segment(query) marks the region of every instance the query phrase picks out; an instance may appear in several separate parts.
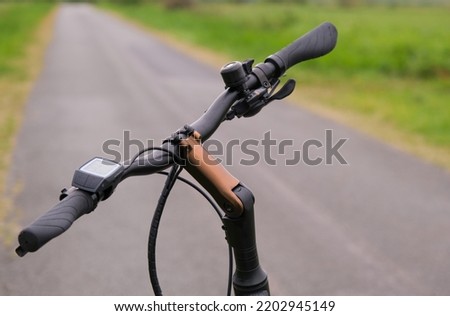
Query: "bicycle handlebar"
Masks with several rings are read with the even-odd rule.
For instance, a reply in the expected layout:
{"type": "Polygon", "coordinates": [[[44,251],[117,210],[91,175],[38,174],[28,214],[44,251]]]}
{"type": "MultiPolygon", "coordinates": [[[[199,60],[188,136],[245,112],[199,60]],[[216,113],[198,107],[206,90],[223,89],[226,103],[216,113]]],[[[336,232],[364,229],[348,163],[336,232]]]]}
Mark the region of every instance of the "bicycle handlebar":
{"type": "Polygon", "coordinates": [[[58,236],[70,228],[74,221],[83,215],[87,214],[94,210],[97,204],[96,199],[91,195],[93,194],[80,190],[76,189],[68,193],[68,195],[50,210],[20,232],[19,237],[18,237],[20,246],[16,249],[16,253],[22,257],[28,252],[35,252],[52,239],[58,236]]]}
{"type": "MultiPolygon", "coordinates": [[[[279,78],[289,68],[298,63],[325,55],[331,51],[335,47],[337,40],[337,31],[334,25],[327,21],[299,38],[278,52],[268,57],[265,62],[256,66],[263,72],[269,81],[275,78],[279,78]]],[[[210,107],[198,120],[191,124],[194,129],[199,132],[203,140],[208,139],[218,127],[222,121],[231,105],[235,102],[239,95],[237,91],[232,89],[228,89],[219,96],[210,107]]],[[[259,78],[253,74],[249,76],[246,83],[247,88],[251,90],[256,88],[260,85],[259,78]]]]}
{"type": "MultiPolygon", "coordinates": [[[[325,22],[293,42],[278,52],[268,57],[265,62],[256,66],[262,71],[269,80],[280,77],[287,69],[300,62],[319,57],[328,53],[335,47],[337,40],[337,31],[334,25],[328,22],[325,22]]],[[[195,130],[199,132],[203,142],[207,140],[221,124],[228,110],[239,97],[239,92],[232,89],[228,89],[221,93],[206,111],[202,115],[202,116],[190,125],[195,130]]],[[[123,178],[124,179],[130,176],[151,174],[169,167],[174,162],[169,162],[169,155],[164,152],[152,152],[143,158],[138,160],[128,169],[123,178]],[[162,164],[161,161],[167,161],[166,165],[162,164]]],[[[248,89],[256,89],[260,83],[258,77],[252,74],[248,77],[246,82],[248,89]]]]}
{"type": "MultiPolygon", "coordinates": [[[[77,218],[94,210],[97,205],[96,196],[78,189],[71,192],[49,211],[27,227],[19,235],[19,247],[15,250],[19,256],[23,256],[28,252],[36,251],[49,241],[66,231],[77,218]]],[[[312,30],[278,52],[270,56],[262,63],[255,67],[262,71],[269,81],[280,77],[287,69],[300,62],[325,55],[335,47],[337,38],[336,28],[330,23],[326,22],[312,30]]],[[[201,117],[191,124],[192,128],[200,133],[203,141],[207,140],[216,130],[223,121],[230,107],[238,100],[240,93],[234,89],[228,88],[217,98],[201,117]]],[[[152,151],[145,156],[139,158],[133,162],[124,162],[130,164],[123,174],[121,181],[131,176],[146,175],[152,174],[170,167],[174,163],[173,156],[165,151],[152,151]]],[[[251,90],[259,88],[261,84],[259,77],[252,72],[247,78],[246,87],[251,90]]],[[[172,152],[173,146],[169,142],[163,144],[162,148],[172,152]]]]}

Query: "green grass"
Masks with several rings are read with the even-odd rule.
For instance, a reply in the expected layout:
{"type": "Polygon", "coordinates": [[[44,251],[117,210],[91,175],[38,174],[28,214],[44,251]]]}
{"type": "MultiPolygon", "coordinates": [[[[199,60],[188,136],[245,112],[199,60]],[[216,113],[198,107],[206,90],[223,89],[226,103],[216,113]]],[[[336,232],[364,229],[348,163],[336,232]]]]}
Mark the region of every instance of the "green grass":
{"type": "Polygon", "coordinates": [[[301,93],[310,100],[316,100],[332,112],[359,118],[357,125],[364,128],[367,122],[376,127],[373,133],[382,135],[388,128],[400,136],[401,147],[426,146],[416,151],[424,152],[440,150],[439,155],[432,152],[431,156],[445,156],[437,158],[441,164],[450,165],[450,44],[448,32],[450,28],[450,7],[399,7],[365,6],[346,9],[335,7],[262,4],[255,5],[205,4],[199,5],[190,10],[169,11],[160,6],[147,4],[135,6],[105,6],[144,24],[170,33],[181,40],[196,44],[227,55],[232,59],[242,60],[251,57],[261,62],[267,55],[276,51],[323,21],[330,21],[337,26],[339,33],[338,45],[332,53],[322,58],[307,62],[290,70],[287,74],[298,80],[301,93]]]}
{"type": "Polygon", "coordinates": [[[47,18],[53,6],[49,4],[26,4],[0,3],[0,241],[7,242],[11,240],[14,228],[12,223],[17,214],[11,211],[13,207],[12,196],[17,192],[17,187],[6,187],[6,177],[11,161],[11,155],[21,120],[23,106],[42,62],[43,52],[46,42],[49,37],[51,27],[47,18]],[[47,21],[47,28],[43,28],[43,21],[47,21]]]}
{"type": "Polygon", "coordinates": [[[448,31],[450,24],[448,17],[450,9],[444,8],[408,8],[362,7],[347,9],[292,5],[287,4],[279,5],[256,5],[202,4],[191,10],[166,11],[163,7],[151,5],[114,7],[119,11],[148,25],[172,32],[181,38],[245,59],[250,55],[261,59],[274,50],[278,49],[322,22],[328,20],[334,23],[338,28],[340,36],[338,46],[330,58],[325,58],[315,62],[306,63],[303,67],[328,74],[330,70],[349,74],[365,72],[372,72],[393,75],[425,77],[432,77],[436,75],[450,75],[450,45],[448,41],[448,31]]]}
{"type": "Polygon", "coordinates": [[[45,14],[49,12],[50,5],[46,4],[22,4],[0,3],[0,77],[9,76],[13,73],[23,75],[24,71],[17,63],[20,59],[24,57],[25,49],[33,36],[34,30],[45,14]]]}
{"type": "MultiPolygon", "coordinates": [[[[6,155],[11,146],[11,139],[15,135],[16,127],[16,118],[13,114],[16,108],[20,108],[22,104],[13,104],[11,99],[15,93],[11,87],[19,87],[29,79],[30,72],[29,65],[25,63],[25,59],[31,44],[36,35],[36,28],[42,20],[49,12],[52,6],[47,4],[22,4],[0,3],[0,156],[2,157],[6,155]]],[[[3,162],[0,167],[3,167],[3,162]]]]}

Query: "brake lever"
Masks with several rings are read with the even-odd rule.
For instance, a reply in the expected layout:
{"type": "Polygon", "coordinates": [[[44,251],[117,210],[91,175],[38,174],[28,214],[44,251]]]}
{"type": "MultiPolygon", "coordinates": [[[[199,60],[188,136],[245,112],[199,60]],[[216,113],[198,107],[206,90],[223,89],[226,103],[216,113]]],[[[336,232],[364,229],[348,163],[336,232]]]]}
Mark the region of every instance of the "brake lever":
{"type": "MultiPolygon", "coordinates": [[[[289,79],[282,87],[282,88],[275,93],[273,93],[279,83],[279,80],[275,83],[270,94],[262,94],[259,100],[250,106],[250,109],[242,116],[247,117],[251,117],[255,115],[261,111],[263,107],[267,105],[271,102],[277,100],[282,100],[288,96],[294,91],[296,83],[294,79],[289,79]]],[[[267,93],[267,88],[266,91],[267,93]]]]}
{"type": "Polygon", "coordinates": [[[281,100],[287,97],[294,91],[296,84],[295,80],[289,79],[282,87],[281,89],[274,93],[280,81],[275,82],[272,87],[270,94],[267,87],[261,87],[249,93],[248,93],[246,97],[236,102],[232,107],[225,117],[225,120],[231,120],[237,117],[251,117],[255,115],[261,111],[263,107],[273,101],[277,100],[281,100]]]}
{"type": "Polygon", "coordinates": [[[296,85],[296,81],[293,79],[289,79],[282,87],[282,88],[275,93],[270,95],[268,102],[269,103],[275,100],[281,100],[285,98],[291,94],[294,90],[296,85]]]}

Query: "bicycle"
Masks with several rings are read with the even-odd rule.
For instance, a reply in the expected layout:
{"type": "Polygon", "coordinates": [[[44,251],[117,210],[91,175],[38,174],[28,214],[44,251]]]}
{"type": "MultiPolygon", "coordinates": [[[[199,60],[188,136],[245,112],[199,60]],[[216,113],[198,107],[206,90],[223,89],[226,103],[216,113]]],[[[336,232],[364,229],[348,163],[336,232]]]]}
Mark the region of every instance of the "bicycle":
{"type": "Polygon", "coordinates": [[[226,88],[202,115],[194,122],[179,129],[163,142],[162,147],[150,147],[140,151],[131,159],[121,163],[98,157],[93,158],[76,170],[73,177],[71,189],[62,189],[59,203],[20,232],[18,237],[19,245],[15,251],[21,258],[29,252],[35,252],[48,242],[68,230],[76,219],[93,211],[99,203],[112,195],[119,183],[130,177],[158,173],[166,175],[167,177],[152,220],[148,245],[148,258],[150,279],[155,295],[163,295],[157,275],[155,250],[160,221],[166,201],[175,182],[181,180],[195,189],[208,200],[222,221],[229,250],[229,273],[227,294],[231,296],[231,283],[235,295],[270,295],[268,276],[260,266],[255,235],[254,210],[254,197],[251,191],[220,164],[218,160],[204,149],[202,142],[210,138],[222,123],[237,118],[254,116],[272,101],[284,99],[292,93],[295,88],[295,81],[289,78],[279,90],[280,78],[291,67],[298,63],[325,55],[333,50],[337,41],[337,30],[333,24],[325,22],[293,42],[278,52],[267,57],[265,61],[253,67],[254,60],[247,60],[243,62],[231,62],[222,67],[221,74],[226,88]],[[201,187],[179,175],[184,168],[199,183],[201,187]],[[233,264],[237,265],[233,274],[233,264]],[[163,171],[171,167],[169,172],[163,171]]]}

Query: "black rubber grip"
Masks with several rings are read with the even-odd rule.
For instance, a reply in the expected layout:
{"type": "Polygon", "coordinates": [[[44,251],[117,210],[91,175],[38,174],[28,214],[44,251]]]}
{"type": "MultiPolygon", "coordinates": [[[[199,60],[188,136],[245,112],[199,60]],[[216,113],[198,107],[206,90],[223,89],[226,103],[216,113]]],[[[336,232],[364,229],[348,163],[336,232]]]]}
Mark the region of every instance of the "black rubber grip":
{"type": "Polygon", "coordinates": [[[92,194],[81,190],[74,190],[66,197],[45,214],[40,217],[27,227],[20,232],[18,238],[20,246],[16,249],[16,253],[20,256],[24,255],[28,252],[35,252],[49,241],[58,236],[70,228],[74,221],[83,215],[89,213],[94,210],[96,206],[96,202],[92,196],[92,194]]]}
{"type": "Polygon", "coordinates": [[[282,75],[286,70],[297,63],[322,56],[333,50],[336,45],[337,39],[337,30],[335,26],[329,22],[325,22],[296,40],[289,45],[278,52],[268,57],[266,60],[275,64],[279,71],[278,76],[282,75]]]}

